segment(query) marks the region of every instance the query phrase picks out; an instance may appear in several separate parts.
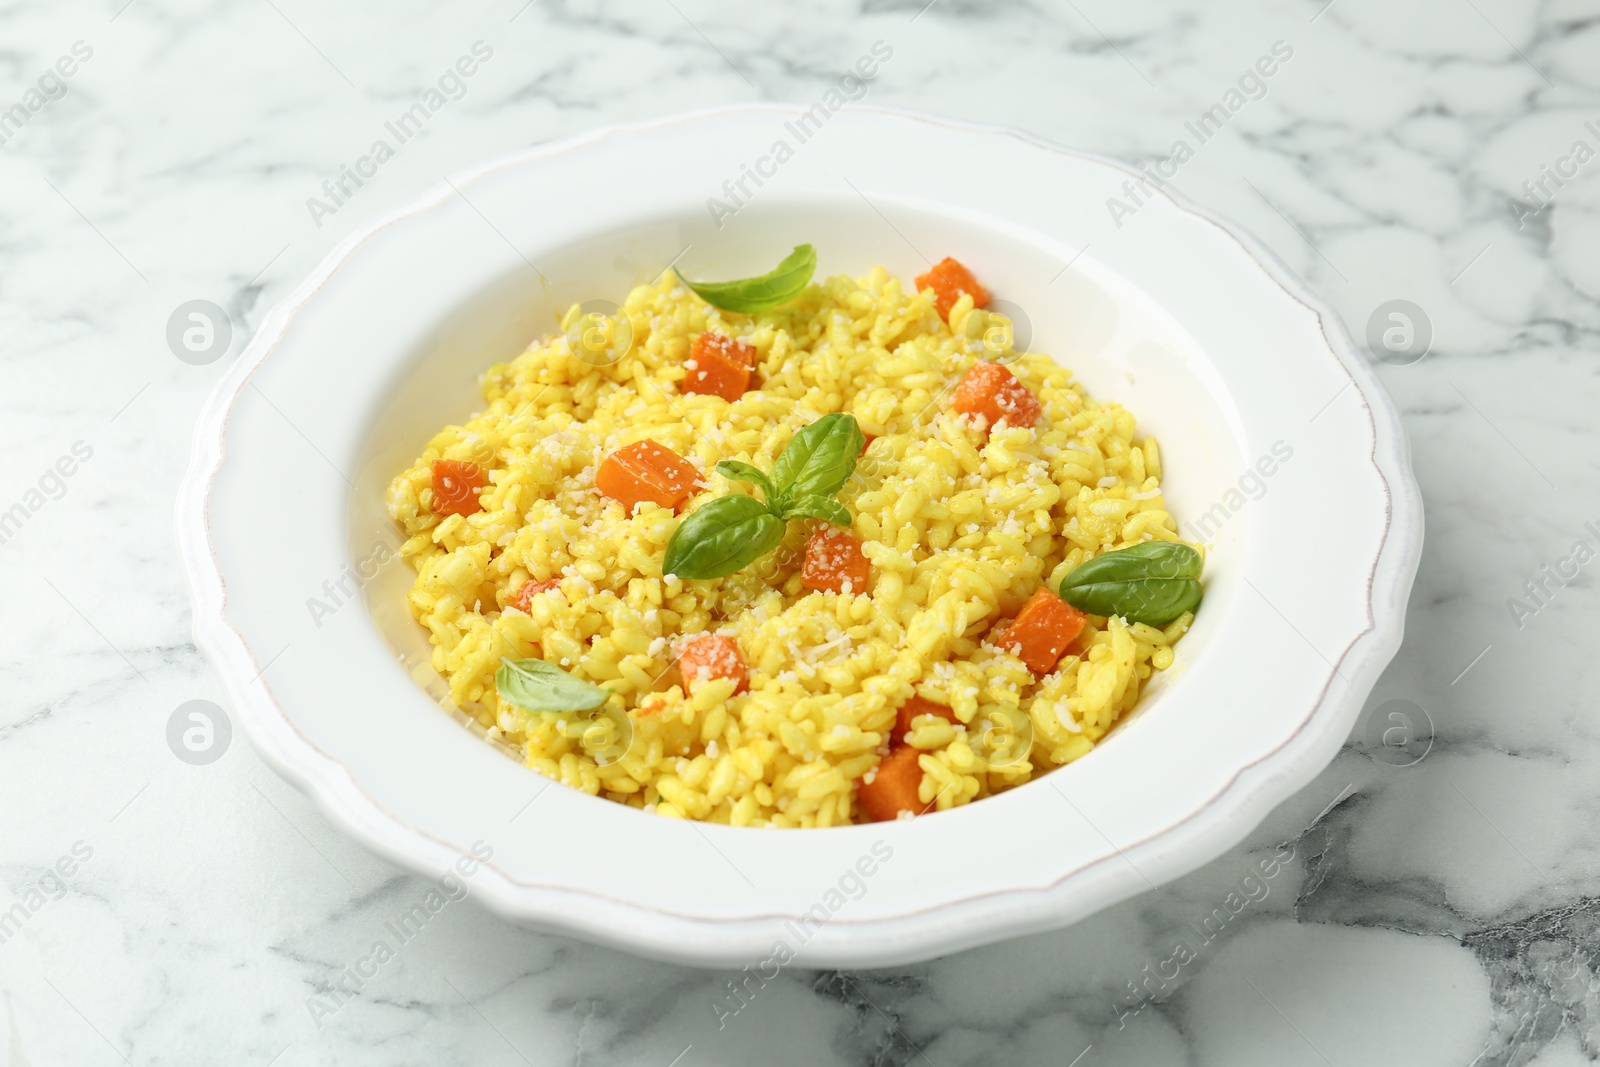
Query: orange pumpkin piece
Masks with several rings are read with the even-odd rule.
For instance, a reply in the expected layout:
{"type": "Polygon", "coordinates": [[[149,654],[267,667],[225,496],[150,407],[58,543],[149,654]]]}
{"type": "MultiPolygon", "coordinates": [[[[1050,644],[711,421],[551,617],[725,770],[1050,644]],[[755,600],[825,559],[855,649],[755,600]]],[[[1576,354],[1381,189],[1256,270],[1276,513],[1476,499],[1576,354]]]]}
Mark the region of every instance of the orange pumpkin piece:
{"type": "Polygon", "coordinates": [[[431,480],[434,497],[433,510],[438,515],[471,515],[484,510],[478,494],[487,483],[486,473],[473,462],[441,459],[433,462],[431,468],[431,480]]]}
{"type": "Polygon", "coordinates": [[[897,710],[896,723],[890,741],[891,747],[897,747],[904,744],[905,736],[912,726],[912,720],[919,716],[932,714],[939,716],[954,724],[959,724],[959,720],[951,708],[926,699],[918,695],[914,695],[897,710]]]}
{"type": "Polygon", "coordinates": [[[746,691],[748,687],[748,672],[736,639],[725,635],[703,635],[684,643],[679,652],[678,667],[687,689],[691,692],[701,684],[715,678],[728,678],[736,681],[735,694],[746,691]]]}
{"type": "Polygon", "coordinates": [[[852,534],[841,528],[824,524],[814,532],[806,544],[801,574],[802,585],[811,591],[859,594],[867,593],[870,570],[869,563],[862,550],[862,542],[852,534]]]}
{"type": "Polygon", "coordinates": [[[683,392],[715,395],[731,402],[737,400],[747,391],[758,352],[752,345],[707,330],[697,337],[684,364],[687,373],[682,383],[683,392]]]}
{"type": "Polygon", "coordinates": [[[864,456],[868,448],[873,441],[877,439],[875,435],[863,433],[864,441],[857,458],[859,459],[864,456]]]}
{"type": "Polygon", "coordinates": [[[620,502],[630,515],[638,503],[647,500],[665,508],[676,508],[701,484],[698,471],[673,450],[651,440],[642,440],[615,451],[601,463],[596,473],[596,487],[604,495],[620,502]]]}
{"type": "Polygon", "coordinates": [[[1085,615],[1064,601],[1046,587],[1040,586],[994,641],[996,645],[1017,655],[1035,675],[1044,675],[1053,670],[1066,649],[1082,630],[1086,620],[1085,615]]]}
{"type": "Polygon", "coordinates": [[[1038,419],[1042,411],[1042,405],[1034,394],[1005,366],[990,362],[978,362],[966,372],[953,393],[950,407],[958,413],[981,416],[990,428],[1003,420],[1011,427],[1031,427],[1038,419]]]}
{"type": "Polygon", "coordinates": [[[862,780],[858,787],[858,798],[862,811],[874,822],[895,820],[903,811],[918,815],[932,806],[922,804],[918,795],[923,773],[918,762],[920,752],[915,748],[904,746],[895,749],[880,761],[870,781],[862,780]]]}
{"type": "Polygon", "coordinates": [[[931,287],[935,293],[936,307],[941,317],[947,320],[951,309],[963,292],[971,294],[976,307],[986,307],[989,301],[989,294],[976,280],[968,268],[953,258],[947,257],[914,280],[919,293],[931,287]]]}
{"type": "Polygon", "coordinates": [[[531,598],[548,591],[559,589],[561,579],[559,576],[542,582],[528,581],[519,588],[507,606],[513,607],[525,613],[529,613],[531,598]]]}

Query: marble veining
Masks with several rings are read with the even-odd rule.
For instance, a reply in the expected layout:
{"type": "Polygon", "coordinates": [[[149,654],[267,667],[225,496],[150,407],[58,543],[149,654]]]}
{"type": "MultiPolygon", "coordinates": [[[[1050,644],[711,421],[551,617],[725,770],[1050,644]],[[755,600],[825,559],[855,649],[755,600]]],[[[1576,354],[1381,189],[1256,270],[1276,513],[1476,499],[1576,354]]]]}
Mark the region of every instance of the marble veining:
{"type": "Polygon", "coordinates": [[[698,0],[503,0],[322,4],[300,0],[15,0],[0,5],[0,433],[0,583],[0,790],[0,1056],[6,1064],[741,1064],[1572,1065],[1600,1057],[1600,755],[1594,573],[1575,546],[1600,547],[1594,418],[1600,379],[1600,12],[1590,0],[1262,0],[1121,5],[1102,0],[876,0],[733,6],[698,0]],[[816,99],[877,40],[895,50],[864,98],[1010,126],[1150,167],[1192,198],[1246,224],[1337,308],[1359,340],[1391,301],[1410,301],[1431,339],[1422,359],[1392,352],[1376,368],[1402,410],[1427,508],[1428,538],[1402,648],[1340,758],[1224,858],[1072,928],[884,973],[782,971],[771,979],[680,969],[509,926],[448,890],[426,923],[395,933],[394,920],[437,889],[352,845],[236,738],[210,761],[183,747],[179,705],[222,695],[194,645],[169,519],[200,402],[270,308],[350,230],[479,160],[595,126],[732,101],[816,99]],[[333,212],[311,207],[461,55],[493,54],[333,212]],[[221,305],[233,325],[212,359],[175,359],[168,319],[193,299],[221,305]],[[1227,119],[1202,140],[1190,129],[1219,102],[1227,119]],[[1262,56],[1287,54],[1271,75],[1242,81],[1262,56]]]}

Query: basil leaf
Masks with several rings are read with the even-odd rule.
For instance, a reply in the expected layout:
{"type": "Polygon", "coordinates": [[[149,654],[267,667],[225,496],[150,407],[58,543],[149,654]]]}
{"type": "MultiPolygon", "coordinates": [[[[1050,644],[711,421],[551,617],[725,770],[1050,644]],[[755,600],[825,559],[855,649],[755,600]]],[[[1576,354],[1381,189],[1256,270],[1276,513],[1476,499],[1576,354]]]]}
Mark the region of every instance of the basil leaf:
{"type": "Polygon", "coordinates": [[[1198,580],[1203,565],[1201,557],[1191,546],[1177,542],[1150,541],[1102,554],[1074,568],[1060,583],[1060,596],[1076,608],[1102,617],[1118,616],[1155,626],[1163,626],[1197,607],[1204,592],[1198,580]]]}
{"type": "Polygon", "coordinates": [[[865,435],[852,415],[840,413],[826,415],[798,431],[775,462],[772,479],[785,500],[797,500],[815,496],[832,496],[850,479],[865,441],[865,435]]]}
{"type": "Polygon", "coordinates": [[[785,507],[780,517],[785,520],[797,517],[802,517],[823,519],[836,525],[848,527],[853,521],[850,511],[843,505],[830,497],[824,496],[812,496],[802,498],[785,507]]]}
{"type": "Polygon", "coordinates": [[[726,478],[752,483],[762,488],[768,502],[769,506],[778,494],[772,481],[766,473],[751,465],[738,461],[725,461],[718,462],[715,468],[716,472],[726,478]]]}
{"type": "Polygon", "coordinates": [[[495,676],[497,692],[502,700],[529,711],[538,712],[560,712],[590,710],[603,705],[610,697],[608,690],[577,678],[553,664],[538,658],[516,660],[503,657],[495,676]]]}
{"type": "Polygon", "coordinates": [[[750,496],[740,494],[721,497],[703,504],[682,521],[668,540],[662,573],[688,579],[720,578],[741,569],[774,549],[784,536],[786,525],[761,502],[750,496]]]}
{"type": "Polygon", "coordinates": [[[720,309],[737,313],[754,314],[785,304],[798,297],[810,281],[816,266],[816,252],[809,243],[798,246],[772,271],[761,276],[725,282],[697,283],[683,279],[686,285],[708,303],[720,309]]]}

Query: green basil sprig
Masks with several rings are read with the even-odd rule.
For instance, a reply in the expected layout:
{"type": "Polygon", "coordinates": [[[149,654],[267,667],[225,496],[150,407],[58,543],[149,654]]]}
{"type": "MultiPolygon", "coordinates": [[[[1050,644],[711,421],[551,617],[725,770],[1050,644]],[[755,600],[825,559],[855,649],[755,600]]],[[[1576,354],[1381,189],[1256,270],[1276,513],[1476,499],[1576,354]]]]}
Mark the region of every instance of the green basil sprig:
{"type": "Polygon", "coordinates": [[[497,692],[502,700],[529,711],[546,713],[591,710],[604,704],[611,694],[608,690],[577,678],[553,664],[538,658],[515,660],[503,657],[495,676],[497,692]]]}
{"type": "Polygon", "coordinates": [[[742,461],[721,461],[715,469],[721,476],[757,485],[765,496],[764,502],[743,494],[721,497],[700,506],[682,521],[667,543],[662,573],[688,579],[713,579],[732,574],[771,552],[782,541],[788,520],[798,517],[813,517],[846,527],[853,521],[849,510],[832,497],[848,482],[866,438],[853,416],[839,412],[824,416],[797,432],[776,461],[771,476],[742,461]]]}
{"type": "Polygon", "coordinates": [[[725,282],[694,282],[684,279],[686,285],[704,300],[719,309],[738,313],[755,314],[787,303],[799,296],[810,281],[816,266],[816,252],[809,243],[798,246],[772,271],[761,276],[725,282]]]}
{"type": "Polygon", "coordinates": [[[1163,626],[1197,607],[1204,593],[1198,579],[1203,565],[1201,557],[1191,546],[1178,542],[1148,541],[1094,557],[1070,571],[1060,583],[1060,597],[1079,610],[1105,617],[1118,616],[1155,626],[1163,626]]]}
{"type": "Polygon", "coordinates": [[[866,437],[854,417],[842,412],[822,417],[796,433],[775,462],[772,480],[784,502],[814,497],[830,497],[846,484],[853,472],[866,437]]]}
{"type": "Polygon", "coordinates": [[[783,538],[786,525],[767,505],[750,496],[735,494],[709,501],[687,516],[669,539],[663,566],[664,574],[693,579],[720,578],[741,569],[774,549],[783,538]]]}

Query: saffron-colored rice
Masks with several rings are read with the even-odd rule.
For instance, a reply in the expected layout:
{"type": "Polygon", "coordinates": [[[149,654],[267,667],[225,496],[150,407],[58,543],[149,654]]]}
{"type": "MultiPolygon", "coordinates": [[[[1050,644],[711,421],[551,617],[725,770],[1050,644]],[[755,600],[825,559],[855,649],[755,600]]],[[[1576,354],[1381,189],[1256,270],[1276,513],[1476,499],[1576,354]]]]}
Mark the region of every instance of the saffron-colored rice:
{"type": "Polygon", "coordinates": [[[1054,671],[1037,680],[1015,656],[983,641],[991,625],[1015,612],[1032,592],[1095,554],[1148,539],[1179,539],[1160,493],[1161,451],[1121,406],[1090,401],[1067,370],[1042,354],[1013,354],[1009,323],[961,298],[943,321],[929,292],[910,292],[880,267],[863,278],[831,277],[788,306],[753,317],[716,311],[670,275],[632,291],[618,314],[598,324],[570,310],[560,332],[483,375],[484,412],[440,432],[389,488],[390,512],[408,536],[402,553],[417,571],[409,607],[430,636],[453,702],[523,754],[528,766],[571,787],[668,816],[759,826],[829,826],[860,820],[855,788],[880,762],[898,709],[914,692],[953,709],[959,726],[933,714],[915,719],[908,743],[921,751],[922,799],[941,810],[988,796],[1084,756],[1132,708],[1153,672],[1168,667],[1190,615],[1162,629],[1094,616],[1054,671]],[[715,496],[751,490],[711,473],[718,460],[740,460],[768,471],[796,429],[835,410],[852,413],[873,441],[841,495],[872,567],[868,589],[839,594],[803,589],[799,572],[813,521],[793,521],[778,551],[724,580],[688,581],[660,576],[664,547],[682,515],[715,496]],[[642,502],[631,515],[595,490],[596,465],[615,449],[647,437],[675,450],[700,470],[706,487],[675,512],[642,502]],[[542,657],[615,693],[604,713],[531,713],[498,700],[493,676],[502,658],[542,657]],[[949,390],[977,360],[1004,361],[1044,406],[1037,427],[984,427],[948,409],[949,390]],[[744,341],[757,352],[750,390],[733,402],[680,389],[692,340],[708,328],[744,341]],[[719,678],[685,693],[673,663],[682,639],[702,632],[734,636],[749,668],[748,693],[719,678]],[[438,458],[472,461],[488,473],[482,512],[436,515],[430,465],[438,458]],[[560,589],[529,597],[527,613],[509,606],[525,583],[556,578],[560,589]]]}

